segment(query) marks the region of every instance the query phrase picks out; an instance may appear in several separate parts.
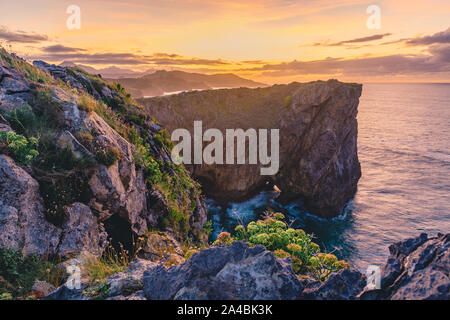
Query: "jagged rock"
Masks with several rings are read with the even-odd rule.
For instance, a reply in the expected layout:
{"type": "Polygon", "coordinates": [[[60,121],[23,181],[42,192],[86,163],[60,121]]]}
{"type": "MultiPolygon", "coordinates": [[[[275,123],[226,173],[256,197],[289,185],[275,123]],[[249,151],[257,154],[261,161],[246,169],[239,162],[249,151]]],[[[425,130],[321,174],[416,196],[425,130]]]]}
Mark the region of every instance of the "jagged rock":
{"type": "Polygon", "coordinates": [[[51,292],[46,298],[45,296],[44,300],[90,300],[90,299],[85,293],[84,295],[83,289],[71,289],[64,285],[51,292]]]}
{"type": "Polygon", "coordinates": [[[145,235],[145,242],[140,251],[138,255],[142,258],[155,262],[163,260],[167,258],[172,254],[182,256],[183,252],[179,244],[173,237],[166,233],[156,233],[152,232],[145,235]]]}
{"type": "Polygon", "coordinates": [[[419,237],[413,238],[393,244],[389,247],[390,255],[386,263],[382,269],[381,289],[377,290],[369,290],[365,291],[360,295],[361,299],[382,299],[405,300],[439,299],[446,300],[450,299],[450,234],[436,236],[438,237],[428,238],[427,234],[421,234],[419,237]]]}
{"type": "Polygon", "coordinates": [[[317,281],[313,281],[305,282],[305,289],[299,298],[301,299],[314,300],[344,300],[357,299],[358,294],[363,290],[366,284],[366,279],[359,271],[355,270],[343,269],[336,273],[331,274],[327,280],[323,282],[317,281]]]}
{"type": "Polygon", "coordinates": [[[108,288],[107,297],[123,297],[127,300],[126,298],[133,295],[137,292],[142,290],[143,285],[142,280],[144,271],[153,267],[157,264],[156,263],[143,259],[135,258],[130,264],[126,271],[112,275],[106,281],[108,288]]]}
{"type": "Polygon", "coordinates": [[[60,135],[57,142],[59,146],[63,149],[64,148],[71,150],[73,155],[78,159],[89,158],[93,158],[93,156],[89,150],[85,147],[75,138],[71,132],[66,130],[60,135]]]}
{"type": "Polygon", "coordinates": [[[66,271],[66,272],[71,278],[67,279],[67,282],[62,285],[48,295],[43,299],[50,300],[89,300],[90,298],[86,293],[87,289],[91,286],[89,274],[86,266],[91,261],[95,260],[97,257],[88,252],[82,251],[75,257],[65,261],[58,266],[66,271]],[[80,283],[76,283],[78,279],[80,283]]]}
{"type": "Polygon", "coordinates": [[[30,91],[32,90],[30,83],[26,80],[24,76],[16,70],[10,68],[5,65],[0,65],[0,110],[6,112],[14,110],[21,107],[31,100],[31,95],[30,91]]]}
{"type": "Polygon", "coordinates": [[[39,184],[26,171],[16,165],[12,159],[4,155],[0,155],[0,247],[19,249],[23,250],[24,254],[35,254],[41,256],[45,256],[55,254],[61,232],[60,230],[45,220],[43,203],[39,191],[39,184]]]}
{"type": "Polygon", "coordinates": [[[121,296],[123,295],[111,297],[106,299],[107,300],[147,300],[143,291],[144,290],[140,290],[128,296],[121,296]]]}
{"type": "Polygon", "coordinates": [[[97,149],[113,148],[118,152],[119,158],[114,164],[108,167],[101,164],[97,166],[93,172],[89,181],[90,190],[94,196],[88,204],[98,215],[101,220],[105,220],[116,214],[127,220],[136,234],[143,234],[147,229],[147,216],[146,187],[142,171],[136,171],[133,155],[133,146],[108,125],[102,118],[95,113],[89,113],[79,109],[75,98],[63,90],[56,89],[52,91],[52,99],[57,103],[62,106],[64,118],[63,122],[66,126],[71,136],[79,132],[91,132],[95,138],[93,142],[97,149]]]}
{"type": "Polygon", "coordinates": [[[147,299],[155,300],[176,299],[295,299],[304,287],[293,272],[289,262],[276,259],[273,253],[265,251],[264,247],[258,246],[251,248],[245,242],[234,242],[231,246],[215,247],[195,253],[187,262],[182,265],[173,267],[169,269],[160,264],[144,272],[144,292],[147,299]]]}
{"type": "Polygon", "coordinates": [[[33,295],[38,298],[42,298],[47,296],[56,289],[54,286],[44,281],[35,280],[35,281],[31,290],[32,295],[33,295]]]}
{"type": "Polygon", "coordinates": [[[242,88],[183,93],[176,95],[138,100],[144,104],[148,113],[156,117],[169,132],[179,128],[185,128],[192,132],[194,121],[202,120],[203,129],[216,128],[225,133],[226,129],[240,128],[244,129],[253,128],[280,129],[280,170],[275,176],[262,176],[260,172],[261,164],[253,165],[198,165],[188,166],[201,183],[209,196],[220,201],[234,201],[247,198],[263,188],[268,181],[278,186],[282,191],[279,199],[285,201],[303,199],[310,212],[323,217],[332,217],[341,213],[347,201],[354,195],[361,172],[357,154],[357,108],[362,89],[362,85],[341,83],[335,80],[325,82],[321,81],[309,83],[292,83],[288,85],[275,85],[271,87],[255,89],[242,88]]]}
{"type": "Polygon", "coordinates": [[[107,235],[102,225],[97,223],[97,219],[93,214],[88,206],[80,203],[75,203],[65,209],[65,216],[64,218],[62,235],[57,252],[59,256],[66,257],[71,257],[83,251],[87,251],[95,256],[101,256],[107,245],[107,235]]]}
{"type": "Polygon", "coordinates": [[[8,122],[4,119],[2,115],[0,115],[0,132],[8,132],[12,131],[11,127],[10,127],[8,122]]]}

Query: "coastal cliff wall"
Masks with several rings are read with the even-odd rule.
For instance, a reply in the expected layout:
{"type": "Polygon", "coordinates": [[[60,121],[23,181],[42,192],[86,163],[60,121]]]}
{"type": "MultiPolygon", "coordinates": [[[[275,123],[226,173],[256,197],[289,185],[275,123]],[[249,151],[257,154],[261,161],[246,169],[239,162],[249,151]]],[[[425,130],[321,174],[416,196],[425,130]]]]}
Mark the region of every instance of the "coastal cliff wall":
{"type": "Polygon", "coordinates": [[[38,60],[33,65],[1,48],[0,49],[0,248],[9,248],[41,256],[55,255],[66,258],[84,251],[101,256],[108,244],[113,245],[119,243],[130,247],[137,236],[145,237],[150,230],[156,229],[169,232],[179,240],[187,239],[200,242],[207,241],[202,228],[206,220],[206,210],[197,185],[183,166],[176,166],[170,159],[169,142],[163,135],[162,128],[151,117],[144,114],[141,108],[119,84],[109,82],[76,68],[58,67],[38,60]]]}
{"type": "Polygon", "coordinates": [[[361,171],[357,150],[357,109],[363,85],[342,83],[335,80],[299,83],[253,89],[243,88],[187,92],[176,95],[144,99],[140,100],[148,113],[153,115],[170,131],[179,128],[186,128],[192,132],[194,120],[202,120],[203,129],[216,128],[225,133],[225,129],[279,129],[280,141],[280,168],[275,176],[260,176],[261,164],[251,165],[208,165],[204,164],[188,166],[193,175],[200,181],[206,194],[219,201],[234,201],[247,198],[268,185],[275,184],[281,189],[280,201],[302,200],[310,212],[322,217],[332,217],[340,214],[346,202],[355,194],[361,171]]]}

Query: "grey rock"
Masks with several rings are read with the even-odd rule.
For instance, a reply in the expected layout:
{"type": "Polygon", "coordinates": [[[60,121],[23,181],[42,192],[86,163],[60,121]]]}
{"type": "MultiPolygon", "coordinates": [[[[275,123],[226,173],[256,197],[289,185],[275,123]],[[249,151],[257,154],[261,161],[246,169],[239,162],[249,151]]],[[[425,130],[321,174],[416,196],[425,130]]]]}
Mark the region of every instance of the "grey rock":
{"type": "Polygon", "coordinates": [[[91,300],[89,299],[91,298],[84,294],[83,289],[71,289],[64,285],[56,289],[55,291],[51,292],[48,296],[43,299],[45,300],[91,300]]]}
{"type": "Polygon", "coordinates": [[[166,233],[157,233],[153,232],[146,234],[145,238],[145,242],[141,248],[140,252],[138,254],[141,258],[155,262],[160,261],[172,254],[175,254],[181,256],[184,254],[178,242],[170,235],[166,233]]]}
{"type": "Polygon", "coordinates": [[[47,296],[56,289],[54,286],[44,281],[36,280],[35,281],[31,290],[33,294],[41,298],[47,296]]]}
{"type": "Polygon", "coordinates": [[[39,184],[27,172],[15,164],[12,159],[4,155],[0,155],[0,247],[19,249],[23,250],[24,254],[35,254],[40,256],[55,255],[61,232],[58,228],[46,221],[44,215],[44,209],[42,199],[39,193],[39,184]]]}
{"type": "Polygon", "coordinates": [[[83,251],[87,251],[95,256],[101,256],[107,245],[107,235],[102,225],[97,223],[97,219],[93,214],[88,206],[80,203],[75,203],[65,209],[65,216],[64,218],[62,235],[60,243],[58,247],[58,255],[64,257],[71,257],[76,255],[83,251]]]}
{"type": "Polygon", "coordinates": [[[0,132],[8,132],[13,131],[9,125],[9,123],[4,119],[2,115],[0,115],[0,132]]]}
{"type": "Polygon", "coordinates": [[[126,297],[134,295],[138,291],[142,291],[143,284],[142,281],[144,271],[150,269],[156,265],[156,263],[147,260],[136,258],[130,264],[126,271],[112,275],[106,281],[108,288],[107,297],[126,297]]]}
{"type": "Polygon", "coordinates": [[[225,133],[225,129],[240,128],[275,128],[280,130],[280,169],[276,175],[270,177],[260,175],[261,164],[251,165],[187,165],[193,175],[201,181],[209,197],[222,201],[235,201],[248,198],[261,189],[268,180],[282,190],[279,201],[303,198],[308,211],[322,217],[333,217],[341,213],[347,201],[354,196],[361,171],[357,153],[357,109],[362,89],[362,85],[341,83],[335,80],[306,83],[294,83],[255,89],[244,88],[223,90],[209,90],[141,100],[149,114],[153,115],[170,132],[178,128],[186,128],[192,132],[194,120],[202,120],[203,129],[216,128],[225,133]],[[242,112],[243,104],[246,112],[242,112]]]}
{"type": "Polygon", "coordinates": [[[382,270],[381,289],[377,290],[367,290],[361,293],[361,299],[381,299],[404,300],[412,300],[433,299],[446,300],[450,299],[450,234],[429,238],[426,234],[422,234],[418,237],[399,242],[390,246],[390,255],[382,270]]]}
{"type": "Polygon", "coordinates": [[[359,271],[355,270],[343,269],[338,272],[331,274],[327,280],[323,282],[317,281],[311,281],[307,284],[305,289],[299,298],[309,300],[346,300],[357,299],[358,294],[363,290],[366,284],[366,279],[359,271]]]}
{"type": "Polygon", "coordinates": [[[295,299],[303,288],[297,276],[293,273],[290,262],[276,259],[273,253],[265,251],[264,247],[258,246],[251,248],[245,242],[234,242],[232,245],[207,249],[194,254],[187,262],[182,265],[172,267],[168,269],[161,264],[149,270],[144,272],[144,292],[147,299],[155,300],[174,299],[295,299]]]}

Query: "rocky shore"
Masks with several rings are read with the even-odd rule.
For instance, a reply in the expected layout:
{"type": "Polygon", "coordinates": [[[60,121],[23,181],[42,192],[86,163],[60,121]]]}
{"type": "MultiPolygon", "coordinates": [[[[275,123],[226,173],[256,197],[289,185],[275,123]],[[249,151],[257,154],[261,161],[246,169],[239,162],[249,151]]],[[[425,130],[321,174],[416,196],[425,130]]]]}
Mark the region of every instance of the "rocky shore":
{"type": "MultiPolygon", "coordinates": [[[[162,263],[137,258],[125,272],[110,276],[106,281],[106,288],[102,293],[102,298],[114,300],[194,300],[217,299],[235,300],[244,299],[256,300],[260,299],[307,300],[363,300],[374,299],[393,300],[450,299],[450,279],[449,275],[450,257],[450,234],[433,237],[422,234],[418,237],[405,240],[390,246],[390,255],[386,263],[382,268],[380,289],[366,289],[366,276],[357,270],[345,269],[333,274],[326,281],[321,282],[308,277],[299,277],[293,271],[288,260],[277,258],[262,246],[249,247],[245,242],[235,242],[230,245],[210,248],[196,253],[185,262],[168,268],[162,263]]],[[[64,285],[50,294],[46,299],[91,299],[95,297],[89,296],[88,292],[95,292],[86,281],[79,290],[71,290],[64,285]]]]}

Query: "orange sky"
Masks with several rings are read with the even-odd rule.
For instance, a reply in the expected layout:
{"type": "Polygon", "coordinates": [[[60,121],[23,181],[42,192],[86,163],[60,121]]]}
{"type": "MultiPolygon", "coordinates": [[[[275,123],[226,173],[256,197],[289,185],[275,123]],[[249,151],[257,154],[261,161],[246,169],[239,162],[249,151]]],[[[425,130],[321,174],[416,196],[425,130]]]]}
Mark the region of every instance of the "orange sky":
{"type": "Polygon", "coordinates": [[[85,1],[16,0],[0,3],[0,41],[22,55],[58,63],[66,60],[99,68],[111,65],[141,71],[148,69],[176,69],[203,72],[232,72],[248,78],[269,83],[335,78],[347,81],[450,81],[450,0],[407,1],[311,0],[182,0],[85,1]],[[81,30],[69,30],[66,26],[67,6],[77,4],[81,10],[81,30]],[[381,9],[381,29],[367,29],[366,22],[369,16],[366,12],[367,6],[377,4],[381,9]]]}

